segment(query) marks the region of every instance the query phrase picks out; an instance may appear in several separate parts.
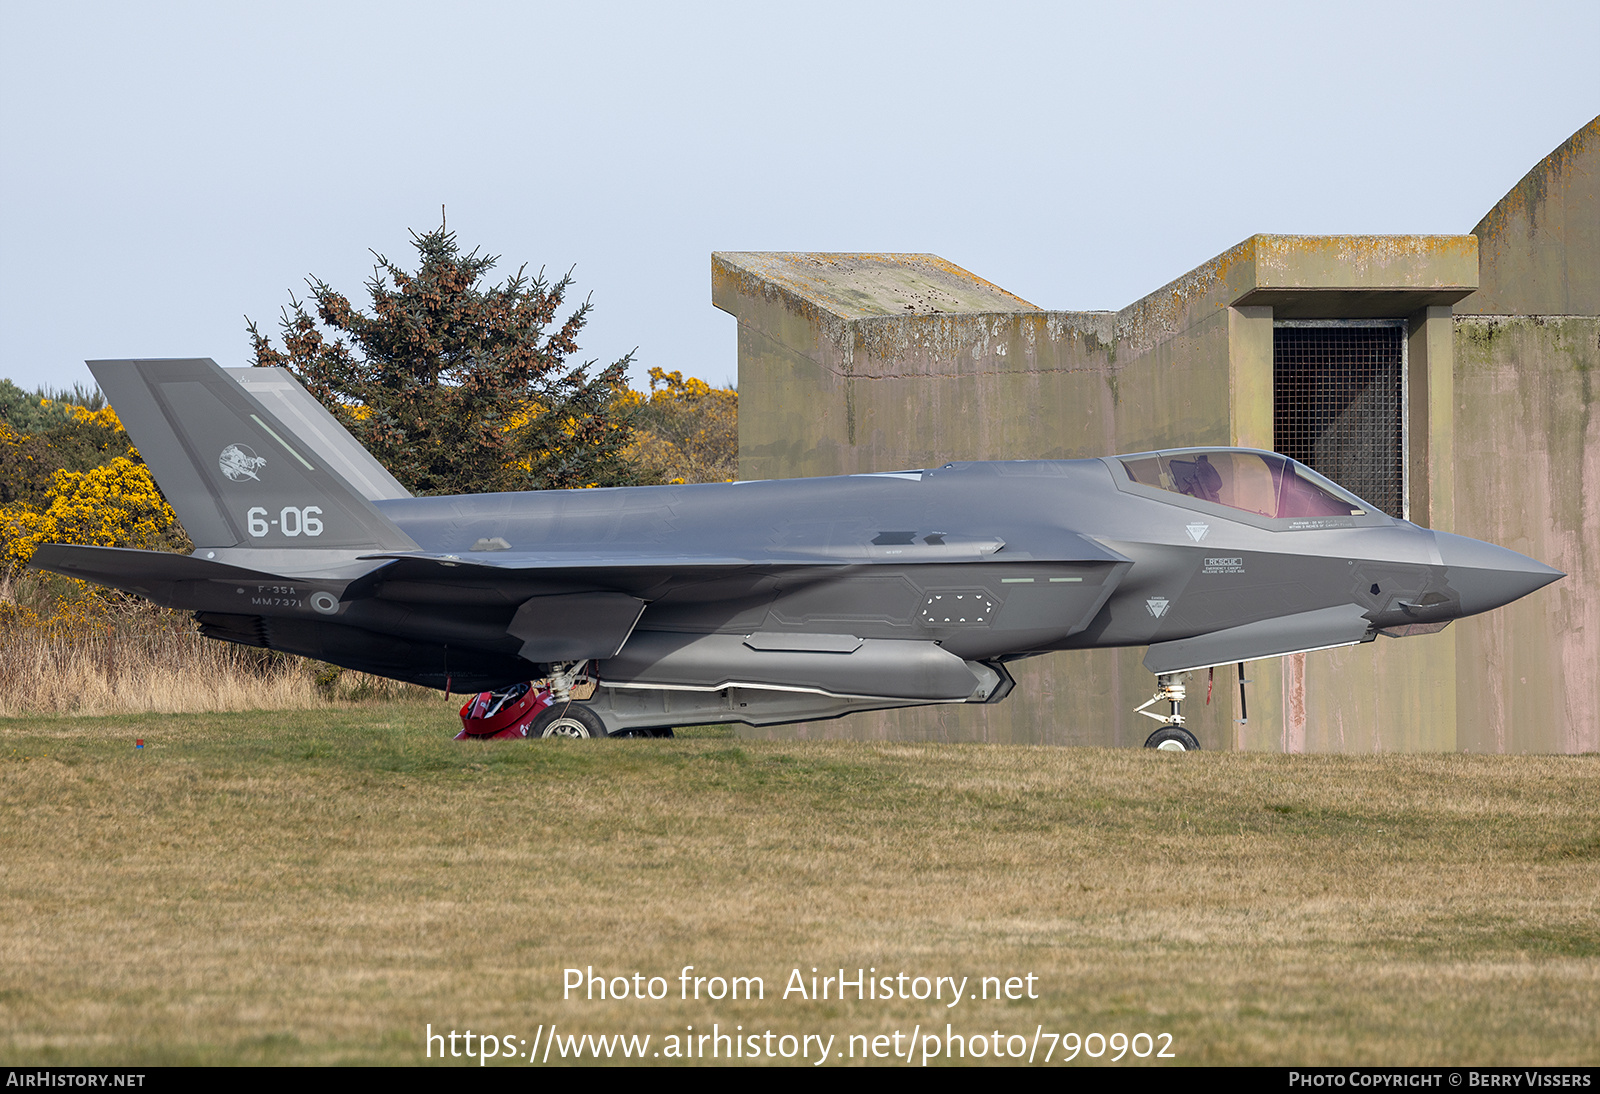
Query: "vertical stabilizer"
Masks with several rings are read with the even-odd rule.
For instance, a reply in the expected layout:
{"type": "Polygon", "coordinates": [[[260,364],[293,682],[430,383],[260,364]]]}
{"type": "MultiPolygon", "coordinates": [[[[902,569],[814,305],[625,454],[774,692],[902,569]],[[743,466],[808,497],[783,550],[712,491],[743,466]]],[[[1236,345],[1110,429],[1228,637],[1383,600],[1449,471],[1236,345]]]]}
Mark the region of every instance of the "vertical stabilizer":
{"type": "Polygon", "coordinates": [[[417,546],[316,450],[210,359],[88,361],[89,367],[197,547],[290,548],[412,550],[417,546]]]}

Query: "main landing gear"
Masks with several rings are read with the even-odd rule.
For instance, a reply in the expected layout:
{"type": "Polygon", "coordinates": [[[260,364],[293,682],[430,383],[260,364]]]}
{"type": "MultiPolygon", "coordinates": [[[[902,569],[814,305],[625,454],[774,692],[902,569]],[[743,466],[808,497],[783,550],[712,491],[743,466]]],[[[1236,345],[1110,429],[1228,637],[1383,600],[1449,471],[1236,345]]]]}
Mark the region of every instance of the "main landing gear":
{"type": "Polygon", "coordinates": [[[1145,742],[1145,748],[1170,751],[1195,751],[1200,749],[1199,741],[1183,726],[1186,720],[1181,711],[1181,704],[1186,696],[1185,673],[1169,673],[1157,675],[1157,690],[1153,697],[1137,708],[1137,712],[1163,724],[1145,742]],[[1164,714],[1152,712],[1146,709],[1160,702],[1170,703],[1170,711],[1164,714]]]}
{"type": "Polygon", "coordinates": [[[560,737],[585,739],[610,737],[671,738],[674,734],[671,728],[622,729],[612,732],[600,713],[586,704],[595,697],[599,682],[597,676],[590,671],[592,661],[553,662],[547,680],[551,697],[550,707],[530,726],[528,736],[546,738],[560,737]]]}
{"type": "Polygon", "coordinates": [[[532,737],[549,738],[598,738],[608,736],[603,720],[581,703],[570,702],[557,702],[541,714],[531,727],[528,735],[532,737]]]}

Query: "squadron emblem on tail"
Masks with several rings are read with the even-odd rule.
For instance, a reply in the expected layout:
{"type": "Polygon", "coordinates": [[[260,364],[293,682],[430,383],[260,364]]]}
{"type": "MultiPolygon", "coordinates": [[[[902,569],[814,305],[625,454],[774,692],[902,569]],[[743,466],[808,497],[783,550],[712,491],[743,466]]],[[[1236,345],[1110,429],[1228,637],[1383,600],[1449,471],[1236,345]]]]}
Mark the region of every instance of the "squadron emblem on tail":
{"type": "Polygon", "coordinates": [[[265,458],[256,455],[253,449],[246,445],[234,443],[223,449],[219,456],[219,468],[232,482],[243,482],[246,478],[260,481],[256,471],[265,466],[265,458]]]}

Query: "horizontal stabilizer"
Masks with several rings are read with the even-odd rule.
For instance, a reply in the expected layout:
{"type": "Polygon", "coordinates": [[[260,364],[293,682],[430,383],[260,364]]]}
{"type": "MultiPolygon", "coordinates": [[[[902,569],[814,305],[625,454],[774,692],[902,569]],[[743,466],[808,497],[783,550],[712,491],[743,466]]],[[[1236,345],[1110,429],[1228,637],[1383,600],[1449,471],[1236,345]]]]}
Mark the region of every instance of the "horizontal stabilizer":
{"type": "Polygon", "coordinates": [[[250,580],[270,576],[252,570],[182,554],[124,548],[102,547],[51,543],[41,545],[31,557],[29,565],[35,568],[115,588],[143,593],[141,586],[177,581],[204,580],[250,580]]]}
{"type": "Polygon", "coordinates": [[[36,550],[28,563],[31,567],[134,593],[163,606],[205,610],[252,611],[266,598],[279,609],[303,608],[324,616],[336,612],[340,601],[384,567],[370,563],[347,563],[329,568],[326,573],[311,576],[289,577],[181,554],[133,549],[45,543],[36,550]],[[332,600],[316,598],[319,593],[331,596],[332,600]]]}
{"type": "Polygon", "coordinates": [[[1143,663],[1151,673],[1164,674],[1359,643],[1368,637],[1370,625],[1359,605],[1349,604],[1264,620],[1208,634],[1150,645],[1143,663]]]}

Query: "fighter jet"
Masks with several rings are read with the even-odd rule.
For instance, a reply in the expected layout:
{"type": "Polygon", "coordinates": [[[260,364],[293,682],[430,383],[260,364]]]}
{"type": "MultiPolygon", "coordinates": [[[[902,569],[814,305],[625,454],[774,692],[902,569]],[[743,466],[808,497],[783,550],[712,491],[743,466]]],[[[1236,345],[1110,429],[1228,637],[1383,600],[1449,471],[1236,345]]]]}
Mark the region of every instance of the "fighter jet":
{"type": "Polygon", "coordinates": [[[667,735],[674,726],[732,721],[761,725],[838,717],[855,711],[936,703],[998,703],[1011,691],[1010,661],[1080,648],[1143,646],[1158,689],[1140,711],[1160,722],[1147,747],[1197,749],[1180,713],[1186,672],[1260,658],[1430,632],[1533,592],[1563,574],[1513,551],[1394,519],[1296,461],[1264,450],[1188,448],[1065,461],[963,462],[889,473],[715,484],[412,497],[284,370],[220,368],[208,358],[88,363],[198,549],[188,555],[64,544],[41,546],[32,565],[193,611],[203,634],[449,691],[478,692],[543,679],[555,699],[532,728],[537,736],[667,735]]]}

